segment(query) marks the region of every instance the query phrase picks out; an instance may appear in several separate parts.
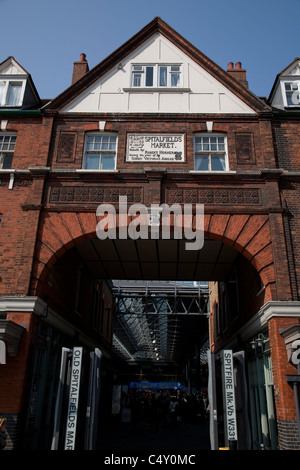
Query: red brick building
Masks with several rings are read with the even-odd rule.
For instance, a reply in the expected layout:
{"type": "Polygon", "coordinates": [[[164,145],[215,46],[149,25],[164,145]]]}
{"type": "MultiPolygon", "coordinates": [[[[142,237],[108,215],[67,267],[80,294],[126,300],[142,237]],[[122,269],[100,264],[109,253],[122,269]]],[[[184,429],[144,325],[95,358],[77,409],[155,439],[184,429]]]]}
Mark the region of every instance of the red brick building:
{"type": "Polygon", "coordinates": [[[109,286],[112,279],[211,281],[217,285],[210,323],[210,349],[218,365],[226,348],[242,355],[242,362],[237,365],[237,397],[245,399],[238,418],[246,418],[247,432],[238,427],[240,448],[300,449],[294,384],[297,379],[297,366],[288,360],[287,338],[298,339],[300,311],[298,284],[299,261],[297,253],[298,241],[299,138],[296,131],[299,115],[295,94],[282,105],[278,96],[288,96],[299,79],[298,59],[277,77],[269,100],[260,99],[249,90],[245,71],[239,62],[224,71],[160,19],[156,18],[111,55],[90,70],[84,53],[74,65],[73,84],[55,99],[45,102],[40,99],[29,74],[11,57],[0,64],[0,145],[1,165],[0,204],[1,222],[0,257],[1,261],[0,306],[1,336],[3,354],[0,375],[3,392],[0,399],[0,413],[8,417],[11,447],[51,448],[60,365],[62,348],[84,347],[87,371],[90,352],[99,349],[102,354],[101,370],[106,392],[101,392],[100,413],[110,402],[113,295],[109,286]],[[134,216],[129,214],[125,222],[118,214],[120,199],[126,196],[128,205],[139,204],[148,208],[153,204],[204,205],[204,247],[196,252],[186,250],[179,239],[98,239],[96,230],[99,219],[96,213],[98,205],[108,204],[117,210],[117,234],[130,227],[134,216]],[[241,388],[245,382],[249,391],[241,388]]]}

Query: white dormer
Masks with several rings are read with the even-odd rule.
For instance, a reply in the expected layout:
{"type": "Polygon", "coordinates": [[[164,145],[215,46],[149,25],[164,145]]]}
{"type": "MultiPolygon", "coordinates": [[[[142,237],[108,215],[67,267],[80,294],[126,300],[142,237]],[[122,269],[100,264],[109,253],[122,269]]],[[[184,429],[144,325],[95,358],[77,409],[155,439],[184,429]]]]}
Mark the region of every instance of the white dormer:
{"type": "Polygon", "coordinates": [[[297,58],[277,76],[270,95],[269,101],[271,105],[277,108],[282,109],[300,109],[300,59],[297,58]]]}
{"type": "Polygon", "coordinates": [[[40,101],[39,97],[29,74],[13,57],[10,57],[0,64],[0,108],[4,108],[13,109],[17,108],[28,109],[37,105],[40,101]]]}

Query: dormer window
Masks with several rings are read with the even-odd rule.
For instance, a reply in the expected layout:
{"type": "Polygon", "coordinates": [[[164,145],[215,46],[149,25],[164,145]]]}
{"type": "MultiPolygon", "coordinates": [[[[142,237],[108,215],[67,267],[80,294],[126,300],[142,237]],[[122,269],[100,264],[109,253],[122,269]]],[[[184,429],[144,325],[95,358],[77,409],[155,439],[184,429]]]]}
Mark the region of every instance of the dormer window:
{"type": "Polygon", "coordinates": [[[0,80],[0,107],[17,107],[21,106],[22,102],[22,97],[24,90],[24,81],[15,80],[17,81],[9,80],[0,80]]]}
{"type": "Polygon", "coordinates": [[[132,87],[176,87],[181,87],[181,65],[171,64],[154,64],[144,65],[140,65],[133,65],[132,68],[132,82],[131,80],[132,87]]]}
{"type": "Polygon", "coordinates": [[[294,82],[286,82],[284,83],[286,102],[287,106],[300,106],[300,82],[296,81],[292,81],[294,82]]]}

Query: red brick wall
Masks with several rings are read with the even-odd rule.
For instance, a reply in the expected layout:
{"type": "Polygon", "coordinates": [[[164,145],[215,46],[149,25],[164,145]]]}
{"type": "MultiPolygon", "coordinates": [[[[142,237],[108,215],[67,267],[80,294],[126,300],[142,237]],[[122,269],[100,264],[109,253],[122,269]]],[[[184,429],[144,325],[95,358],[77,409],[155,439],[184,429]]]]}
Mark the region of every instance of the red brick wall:
{"type": "Polygon", "coordinates": [[[8,353],[6,359],[6,364],[0,366],[0,381],[1,385],[0,404],[0,413],[5,413],[17,414],[22,412],[23,401],[26,388],[27,373],[28,373],[27,367],[30,356],[32,342],[34,341],[35,336],[35,326],[34,319],[31,313],[22,313],[24,314],[10,312],[6,318],[25,327],[25,329],[20,342],[18,353],[16,357],[10,356],[8,353]]]}
{"type": "Polygon", "coordinates": [[[282,420],[296,420],[296,410],[293,390],[286,380],[286,375],[292,375],[297,374],[297,369],[288,362],[286,348],[284,340],[280,333],[280,328],[285,329],[297,323],[297,319],[287,318],[272,318],[269,323],[269,332],[274,382],[275,392],[275,397],[277,404],[277,419],[282,420]]]}
{"type": "Polygon", "coordinates": [[[280,180],[280,187],[282,204],[285,210],[285,236],[288,249],[288,257],[282,262],[288,263],[290,268],[290,277],[293,295],[294,300],[298,300],[300,295],[300,226],[300,210],[299,206],[300,190],[300,184],[299,177],[294,174],[289,175],[285,172],[298,172],[300,169],[300,147],[299,120],[290,116],[284,120],[276,119],[273,126],[275,152],[279,167],[285,171],[280,180]]]}
{"type": "Polygon", "coordinates": [[[17,132],[17,140],[11,168],[26,171],[15,173],[13,187],[9,190],[9,174],[5,173],[0,174],[0,212],[2,216],[0,246],[0,263],[1,267],[0,294],[24,295],[28,293],[36,233],[38,225],[39,212],[43,187],[43,176],[33,175],[28,171],[28,167],[42,165],[39,152],[40,146],[39,142],[41,125],[41,119],[37,117],[30,120],[23,117],[8,119],[7,132],[17,132]]]}
{"type": "Polygon", "coordinates": [[[278,162],[278,167],[290,171],[300,171],[300,156],[299,151],[300,145],[299,124],[299,120],[296,118],[291,118],[290,116],[284,119],[277,118],[274,122],[273,127],[276,158],[278,162]]]}
{"type": "MultiPolygon", "coordinates": [[[[136,169],[145,167],[145,164],[126,162],[126,133],[183,133],[185,136],[186,162],[174,165],[174,163],[150,164],[146,166],[150,166],[183,170],[194,170],[193,137],[196,132],[206,132],[206,126],[205,121],[194,118],[185,117],[181,120],[175,117],[169,117],[168,122],[160,117],[148,119],[143,115],[134,115],[134,117],[127,118],[122,116],[114,121],[108,116],[106,123],[105,132],[116,132],[118,136],[117,169],[136,169]]],[[[213,132],[225,133],[227,137],[230,169],[253,170],[257,168],[275,168],[275,163],[271,130],[269,121],[258,122],[254,119],[243,123],[240,119],[229,120],[216,118],[214,121],[213,132]],[[238,161],[238,136],[247,134],[251,142],[251,158],[244,158],[238,161]]],[[[65,116],[55,121],[50,153],[51,167],[56,168],[82,168],[82,162],[85,132],[99,132],[99,120],[88,118],[85,122],[81,119],[65,116]],[[64,138],[68,138],[68,144],[64,138]],[[63,142],[68,146],[64,147],[63,142]]],[[[105,116],[100,119],[105,121],[105,116]]]]}

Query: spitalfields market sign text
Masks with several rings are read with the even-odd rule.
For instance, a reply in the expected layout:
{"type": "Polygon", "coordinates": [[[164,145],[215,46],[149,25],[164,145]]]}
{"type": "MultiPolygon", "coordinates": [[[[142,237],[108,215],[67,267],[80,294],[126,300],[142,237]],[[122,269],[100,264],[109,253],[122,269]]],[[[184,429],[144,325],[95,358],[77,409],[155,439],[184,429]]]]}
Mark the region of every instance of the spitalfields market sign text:
{"type": "Polygon", "coordinates": [[[166,204],[152,204],[149,208],[140,203],[134,204],[128,207],[126,196],[119,196],[118,220],[119,219],[117,228],[117,214],[115,206],[111,204],[102,204],[97,207],[96,215],[102,219],[97,223],[96,233],[98,238],[102,240],[109,239],[125,239],[129,238],[133,240],[150,238],[153,239],[171,239],[171,225],[173,228],[173,238],[189,240],[185,244],[186,250],[199,250],[203,247],[204,241],[204,204],[174,204],[170,206],[166,204]],[[128,225],[128,217],[132,218],[128,225]]]}

